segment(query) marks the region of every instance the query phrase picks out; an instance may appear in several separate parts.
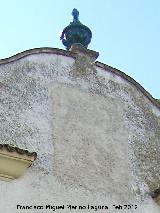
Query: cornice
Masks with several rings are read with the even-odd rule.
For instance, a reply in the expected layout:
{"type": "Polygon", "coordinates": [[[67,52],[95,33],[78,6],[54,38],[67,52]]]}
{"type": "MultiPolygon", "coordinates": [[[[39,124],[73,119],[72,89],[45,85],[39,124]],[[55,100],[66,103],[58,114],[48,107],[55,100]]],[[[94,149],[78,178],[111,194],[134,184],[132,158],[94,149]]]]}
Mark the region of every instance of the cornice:
{"type": "Polygon", "coordinates": [[[17,147],[10,146],[9,144],[0,144],[0,180],[9,181],[19,178],[25,171],[28,167],[30,167],[33,162],[36,158],[37,156],[36,152],[29,152],[28,150],[24,150],[17,147]]]}
{"type": "Polygon", "coordinates": [[[17,60],[21,59],[30,55],[42,54],[43,53],[50,54],[61,55],[63,56],[75,58],[75,53],[68,51],[56,48],[44,47],[40,48],[36,48],[27,50],[19,53],[8,58],[2,59],[0,59],[0,65],[6,64],[17,61],[17,60]]]}
{"type": "Polygon", "coordinates": [[[136,81],[134,79],[123,72],[117,69],[110,66],[97,61],[95,63],[97,67],[101,68],[118,76],[119,76],[133,85],[145,95],[154,105],[160,109],[160,103],[159,99],[157,99],[153,98],[151,94],[147,91],[136,81]]]}

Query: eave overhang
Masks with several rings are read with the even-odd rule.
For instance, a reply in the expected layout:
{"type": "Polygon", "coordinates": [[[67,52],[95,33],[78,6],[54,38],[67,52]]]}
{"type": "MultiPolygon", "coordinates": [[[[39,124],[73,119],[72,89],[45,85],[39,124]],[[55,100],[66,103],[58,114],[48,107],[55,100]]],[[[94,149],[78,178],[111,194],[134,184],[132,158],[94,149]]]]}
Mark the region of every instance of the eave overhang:
{"type": "Polygon", "coordinates": [[[0,180],[9,181],[19,178],[25,171],[28,167],[30,167],[33,162],[36,158],[37,156],[36,152],[29,152],[28,150],[20,149],[21,148],[11,146],[7,144],[0,144],[0,180]]]}

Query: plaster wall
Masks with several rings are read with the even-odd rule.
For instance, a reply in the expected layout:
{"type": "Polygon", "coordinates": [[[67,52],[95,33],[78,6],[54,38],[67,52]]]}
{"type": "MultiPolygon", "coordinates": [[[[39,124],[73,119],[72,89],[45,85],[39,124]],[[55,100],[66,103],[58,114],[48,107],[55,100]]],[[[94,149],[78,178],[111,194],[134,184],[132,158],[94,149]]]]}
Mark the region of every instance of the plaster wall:
{"type": "Polygon", "coordinates": [[[30,55],[15,61],[0,65],[0,143],[6,143],[37,152],[38,158],[22,177],[11,182],[0,182],[0,212],[6,213],[13,212],[53,212],[55,209],[42,209],[18,210],[16,205],[27,206],[65,205],[65,210],[55,210],[55,212],[116,212],[159,213],[160,208],[151,198],[148,194],[160,186],[160,174],[159,167],[160,159],[159,155],[160,147],[160,111],[137,87],[126,80],[110,71],[96,65],[90,57],[79,54],[75,58],[54,54],[41,53],[34,55],[30,55]],[[71,211],[67,205],[89,206],[89,209],[76,209],[71,211]],[[97,210],[91,206],[109,206],[109,209],[97,210]],[[123,205],[123,210],[116,210],[113,205],[123,205]],[[129,205],[134,206],[128,209],[129,205]],[[128,205],[126,209],[124,205],[128,205]]]}

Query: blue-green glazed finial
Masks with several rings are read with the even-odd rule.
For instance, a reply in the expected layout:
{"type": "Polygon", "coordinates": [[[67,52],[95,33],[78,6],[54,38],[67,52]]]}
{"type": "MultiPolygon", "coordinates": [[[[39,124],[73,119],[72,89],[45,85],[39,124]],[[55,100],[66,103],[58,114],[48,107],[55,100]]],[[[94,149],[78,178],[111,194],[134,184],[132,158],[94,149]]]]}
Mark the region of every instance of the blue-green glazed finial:
{"type": "Polygon", "coordinates": [[[72,12],[73,20],[74,23],[79,22],[79,12],[75,7],[72,12]]]}
{"type": "Polygon", "coordinates": [[[72,12],[73,20],[67,27],[65,27],[61,35],[60,39],[61,39],[63,44],[66,48],[68,51],[72,45],[75,44],[81,45],[86,48],[87,48],[90,42],[92,37],[92,33],[90,29],[86,26],[82,24],[79,20],[79,12],[78,10],[74,8],[72,12]]]}

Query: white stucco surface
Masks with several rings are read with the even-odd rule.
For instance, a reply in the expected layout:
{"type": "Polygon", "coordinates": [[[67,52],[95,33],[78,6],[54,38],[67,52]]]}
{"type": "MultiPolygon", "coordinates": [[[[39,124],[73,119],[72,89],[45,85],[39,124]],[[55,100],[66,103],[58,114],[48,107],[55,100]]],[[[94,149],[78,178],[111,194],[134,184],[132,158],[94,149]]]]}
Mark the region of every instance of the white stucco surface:
{"type": "Polygon", "coordinates": [[[40,53],[35,55],[29,55],[13,62],[0,65],[0,139],[1,143],[13,144],[21,148],[37,152],[38,158],[22,177],[11,182],[0,182],[0,212],[6,213],[39,212],[53,212],[55,209],[46,209],[46,205],[56,206],[64,204],[64,209],[55,210],[55,212],[101,212],[117,212],[156,213],[160,212],[160,207],[152,200],[150,193],[160,185],[160,174],[159,167],[160,159],[159,155],[160,147],[160,123],[159,110],[137,87],[118,75],[97,66],[93,62],[81,55],[75,58],[54,54],[40,53]],[[17,209],[17,205],[33,207],[30,209],[17,209]],[[96,206],[108,206],[109,209],[96,209],[96,206]],[[122,205],[122,209],[118,210],[112,205],[122,205]],[[75,210],[70,210],[69,205],[77,206],[75,210]],[[35,209],[34,206],[43,206],[43,209],[35,209]],[[87,207],[81,210],[79,206],[87,207]]]}

